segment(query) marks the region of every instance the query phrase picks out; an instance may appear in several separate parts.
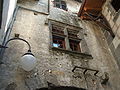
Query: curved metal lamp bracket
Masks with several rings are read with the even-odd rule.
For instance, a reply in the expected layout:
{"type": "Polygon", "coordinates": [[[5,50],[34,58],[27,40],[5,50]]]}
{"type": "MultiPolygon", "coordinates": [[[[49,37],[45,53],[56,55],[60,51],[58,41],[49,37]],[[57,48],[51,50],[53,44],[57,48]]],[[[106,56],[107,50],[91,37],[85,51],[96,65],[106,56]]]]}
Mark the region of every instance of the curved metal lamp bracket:
{"type": "Polygon", "coordinates": [[[7,45],[10,41],[16,40],[20,40],[26,42],[28,46],[29,47],[28,52],[31,52],[31,47],[28,41],[27,41],[23,39],[18,37],[14,37],[14,38],[9,39],[5,44],[4,46],[0,45],[0,48],[8,48],[7,45]]]}

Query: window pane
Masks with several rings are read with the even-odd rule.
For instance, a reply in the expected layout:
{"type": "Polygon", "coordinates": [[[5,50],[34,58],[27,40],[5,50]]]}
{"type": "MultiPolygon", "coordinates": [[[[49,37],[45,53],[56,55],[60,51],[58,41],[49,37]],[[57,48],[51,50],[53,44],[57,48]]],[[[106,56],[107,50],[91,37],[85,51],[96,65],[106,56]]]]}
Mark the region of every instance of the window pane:
{"type": "Polygon", "coordinates": [[[61,1],[61,5],[63,10],[66,10],[66,5],[65,1],[61,1]]]}
{"type": "Polygon", "coordinates": [[[53,47],[61,48],[65,48],[65,42],[64,38],[62,38],[58,36],[53,35],[53,47]]]}
{"type": "Polygon", "coordinates": [[[65,10],[66,10],[66,5],[62,5],[62,9],[65,10]]]}
{"type": "Polygon", "coordinates": [[[60,8],[64,10],[66,10],[67,6],[66,7],[66,2],[61,0],[54,0],[54,5],[55,7],[60,8]]]}
{"type": "Polygon", "coordinates": [[[55,7],[56,6],[58,8],[60,8],[60,4],[56,3],[55,7]]]}
{"type": "Polygon", "coordinates": [[[57,49],[60,45],[61,44],[53,43],[53,47],[57,47],[57,49]]]}
{"type": "Polygon", "coordinates": [[[80,42],[72,40],[69,40],[70,46],[70,47],[72,50],[73,51],[81,51],[80,48],[79,42],[80,44],[80,42]]]}

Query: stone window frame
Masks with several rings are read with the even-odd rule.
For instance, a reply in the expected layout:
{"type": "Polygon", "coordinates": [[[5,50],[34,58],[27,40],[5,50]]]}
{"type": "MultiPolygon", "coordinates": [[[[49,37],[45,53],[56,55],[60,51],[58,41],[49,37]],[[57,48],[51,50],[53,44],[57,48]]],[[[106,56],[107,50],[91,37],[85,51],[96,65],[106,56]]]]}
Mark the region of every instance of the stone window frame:
{"type": "Polygon", "coordinates": [[[74,55],[74,54],[79,56],[83,58],[92,59],[93,59],[92,54],[91,56],[88,46],[89,45],[85,45],[85,43],[88,44],[85,42],[87,41],[83,40],[84,35],[83,30],[83,28],[71,25],[61,22],[54,20],[48,19],[49,33],[50,38],[50,42],[49,46],[50,48],[48,49],[58,51],[69,54],[74,55]],[[66,33],[65,35],[65,39],[67,43],[66,43],[68,47],[66,47],[66,49],[59,48],[53,47],[53,43],[52,32],[52,25],[57,25],[61,27],[65,27],[65,29],[72,29],[72,30],[76,29],[74,30],[80,31],[79,34],[78,38],[79,36],[81,43],[80,41],[80,46],[83,46],[81,48],[81,52],[77,51],[72,51],[69,46],[69,45],[68,41],[69,43],[68,38],[66,35],[67,34],[66,30],[65,31],[64,33],[66,33]]]}
{"type": "MultiPolygon", "coordinates": [[[[50,33],[51,33],[51,46],[52,48],[58,48],[58,49],[69,50],[69,51],[80,52],[81,53],[82,49],[80,49],[80,47],[81,45],[80,44],[81,44],[81,41],[82,39],[78,37],[75,38],[75,37],[70,37],[70,35],[68,35],[68,32],[72,34],[72,33],[76,33],[76,34],[79,33],[80,30],[77,29],[75,27],[74,28],[72,27],[72,28],[69,26],[69,27],[65,26],[59,23],[56,23],[56,22],[53,23],[53,22],[50,23],[50,33]],[[65,47],[64,48],[55,47],[53,46],[53,40],[55,39],[53,37],[56,36],[56,37],[58,36],[58,37],[60,37],[60,38],[64,38],[64,41],[65,41],[65,47]],[[58,32],[57,34],[53,33],[53,28],[54,26],[58,26],[58,28],[61,28],[61,31],[63,31],[64,33],[63,35],[60,35],[58,32]],[[71,46],[70,46],[70,40],[72,42],[74,41],[74,42],[80,42],[78,43],[79,44],[79,48],[78,48],[78,45],[77,45],[77,49],[76,50],[74,49],[75,50],[71,49],[71,46]],[[72,31],[73,29],[74,31],[72,31]],[[71,33],[71,32],[73,32],[71,33]]],[[[81,28],[80,29],[81,29],[81,28]]],[[[77,43],[76,44],[77,44],[77,43]]]]}

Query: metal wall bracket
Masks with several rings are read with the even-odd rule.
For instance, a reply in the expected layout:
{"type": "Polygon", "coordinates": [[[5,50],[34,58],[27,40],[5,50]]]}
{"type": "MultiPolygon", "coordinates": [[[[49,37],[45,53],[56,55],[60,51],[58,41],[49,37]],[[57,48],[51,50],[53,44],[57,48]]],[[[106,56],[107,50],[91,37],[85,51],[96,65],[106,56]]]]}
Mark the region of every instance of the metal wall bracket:
{"type": "Polygon", "coordinates": [[[95,72],[94,75],[96,76],[99,71],[97,70],[92,69],[84,67],[76,66],[75,66],[72,71],[73,73],[77,68],[82,69],[84,70],[83,74],[86,74],[87,71],[94,71],[95,72]]]}

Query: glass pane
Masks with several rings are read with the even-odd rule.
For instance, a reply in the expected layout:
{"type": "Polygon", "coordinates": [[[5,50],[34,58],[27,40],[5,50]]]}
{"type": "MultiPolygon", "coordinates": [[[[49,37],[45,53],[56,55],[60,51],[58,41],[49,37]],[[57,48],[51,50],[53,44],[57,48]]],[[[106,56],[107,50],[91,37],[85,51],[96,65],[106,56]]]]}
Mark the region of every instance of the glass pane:
{"type": "Polygon", "coordinates": [[[61,44],[53,43],[53,47],[57,47],[57,49],[60,45],[61,44]]]}
{"type": "Polygon", "coordinates": [[[80,42],[73,40],[69,40],[70,42],[70,47],[72,50],[73,51],[80,51],[80,45],[79,44],[80,42]]]}
{"type": "Polygon", "coordinates": [[[60,4],[57,4],[56,2],[56,7],[59,8],[60,8],[60,4]]]}
{"type": "Polygon", "coordinates": [[[53,47],[61,48],[65,48],[65,42],[64,38],[62,38],[58,36],[53,35],[53,47]]]}

